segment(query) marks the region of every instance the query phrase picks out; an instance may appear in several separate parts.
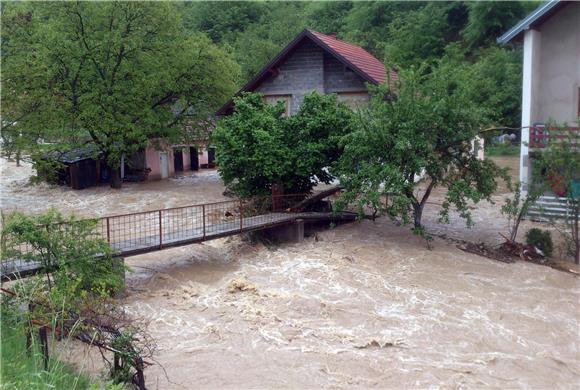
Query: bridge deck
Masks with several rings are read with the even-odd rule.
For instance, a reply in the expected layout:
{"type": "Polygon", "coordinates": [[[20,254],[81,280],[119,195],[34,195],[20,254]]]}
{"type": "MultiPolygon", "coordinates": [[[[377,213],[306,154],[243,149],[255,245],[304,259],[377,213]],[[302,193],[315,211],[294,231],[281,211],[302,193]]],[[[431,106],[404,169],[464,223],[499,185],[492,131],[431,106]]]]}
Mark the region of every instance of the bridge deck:
{"type": "MultiPolygon", "coordinates": [[[[244,217],[244,206],[239,207],[240,203],[232,201],[205,205],[189,206],[185,208],[171,209],[101,218],[99,232],[115,251],[115,257],[123,257],[161,250],[165,248],[191,244],[214,239],[291,223],[299,219],[312,222],[317,221],[351,221],[356,219],[356,214],[348,212],[339,213],[321,212],[306,212],[298,213],[272,212],[244,217]],[[195,208],[202,207],[201,212],[195,208]]],[[[1,274],[2,280],[12,279],[25,276],[39,272],[41,268],[39,263],[27,262],[15,259],[1,261],[1,274]]]]}

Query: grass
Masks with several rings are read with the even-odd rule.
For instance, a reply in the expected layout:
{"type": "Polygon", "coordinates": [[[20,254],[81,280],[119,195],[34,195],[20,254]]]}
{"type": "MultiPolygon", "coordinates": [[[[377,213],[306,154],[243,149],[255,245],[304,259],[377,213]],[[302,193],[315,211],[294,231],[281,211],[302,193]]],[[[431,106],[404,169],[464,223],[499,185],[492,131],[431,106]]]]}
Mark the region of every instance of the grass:
{"type": "Polygon", "coordinates": [[[520,152],[520,145],[502,144],[496,145],[485,146],[485,152],[486,156],[493,157],[515,156],[519,156],[520,152]]]}
{"type": "Polygon", "coordinates": [[[6,304],[2,301],[2,317],[0,321],[1,348],[0,355],[0,388],[5,390],[40,389],[60,389],[75,390],[101,388],[92,386],[89,379],[74,371],[73,367],[53,357],[49,360],[48,370],[44,370],[43,358],[40,351],[37,332],[32,340],[33,344],[31,351],[26,351],[26,340],[23,323],[16,315],[6,308],[6,304]]]}

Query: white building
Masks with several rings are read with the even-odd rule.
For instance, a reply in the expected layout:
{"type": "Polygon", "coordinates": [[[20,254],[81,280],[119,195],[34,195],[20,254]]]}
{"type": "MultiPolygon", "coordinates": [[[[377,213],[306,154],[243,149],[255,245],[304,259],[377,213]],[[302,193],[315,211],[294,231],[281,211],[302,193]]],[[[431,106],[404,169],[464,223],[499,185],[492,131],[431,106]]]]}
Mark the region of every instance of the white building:
{"type": "Polygon", "coordinates": [[[530,146],[534,147],[535,126],[553,121],[577,128],[580,109],[580,2],[572,2],[553,0],[544,3],[497,40],[503,44],[516,41],[523,42],[523,84],[522,107],[522,143],[520,157],[520,180],[522,184],[522,192],[527,192],[531,177],[530,146]],[[532,132],[532,142],[530,145],[530,132],[532,132]]]}

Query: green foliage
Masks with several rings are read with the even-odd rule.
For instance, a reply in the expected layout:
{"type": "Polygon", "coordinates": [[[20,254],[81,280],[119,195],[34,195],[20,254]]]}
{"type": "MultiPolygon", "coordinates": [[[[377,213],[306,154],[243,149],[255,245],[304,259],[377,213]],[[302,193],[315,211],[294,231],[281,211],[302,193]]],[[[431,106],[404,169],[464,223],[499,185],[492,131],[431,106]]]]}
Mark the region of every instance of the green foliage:
{"type": "Polygon", "coordinates": [[[450,209],[454,207],[465,220],[471,225],[469,201],[476,203],[484,199],[489,201],[497,186],[497,175],[507,176],[505,172],[489,160],[479,160],[471,151],[470,144],[486,120],[483,114],[456,83],[454,75],[449,68],[443,67],[431,73],[401,72],[403,82],[396,86],[395,93],[383,85],[375,91],[370,109],[360,116],[356,130],[343,138],[344,152],[334,169],[346,191],[344,202],[357,204],[360,212],[368,207],[376,213],[385,213],[408,224],[413,219],[415,230],[418,234],[424,232],[421,223],[423,209],[433,189],[444,186],[447,190],[440,217],[442,222],[447,222],[450,209]],[[387,195],[390,202],[387,206],[382,198],[387,195]]]}
{"type": "MultiPolygon", "coordinates": [[[[530,6],[521,1],[500,1],[496,2],[488,1],[476,1],[472,2],[468,2],[469,16],[468,22],[463,31],[463,35],[470,46],[493,43],[495,39],[505,32],[523,18],[531,10],[530,6]]],[[[532,3],[532,7],[536,6],[532,3]]]]}
{"type": "Polygon", "coordinates": [[[70,3],[5,4],[2,16],[3,26],[2,97],[8,104],[2,106],[2,116],[17,122],[17,127],[26,133],[38,131],[67,144],[89,141],[97,146],[113,169],[119,168],[122,154],[128,155],[147,144],[151,138],[179,139],[182,122],[190,112],[205,119],[232,94],[238,72],[237,66],[225,52],[214,45],[204,34],[185,31],[173,3],[122,2],[68,2],[70,3]]]}
{"type": "Polygon", "coordinates": [[[31,339],[32,343],[30,351],[26,350],[26,331],[27,325],[15,306],[13,300],[4,296],[1,303],[0,331],[2,343],[0,351],[1,376],[0,381],[2,388],[6,390],[15,390],[26,389],[37,390],[50,388],[59,389],[89,389],[89,379],[77,373],[67,364],[55,358],[50,360],[48,371],[44,369],[43,359],[37,336],[31,339]]]}
{"type": "Polygon", "coordinates": [[[248,26],[257,22],[266,11],[265,3],[259,2],[253,2],[223,1],[221,2],[190,2],[184,3],[183,16],[184,14],[184,24],[187,28],[205,33],[215,42],[224,42],[233,43],[239,33],[244,31],[248,26]]]}
{"type": "Polygon", "coordinates": [[[107,296],[121,288],[123,281],[122,274],[125,268],[116,266],[112,256],[112,250],[106,242],[95,235],[97,220],[79,220],[73,216],[65,217],[54,209],[41,216],[29,216],[19,213],[8,215],[3,222],[2,237],[3,259],[19,259],[42,264],[51,295],[65,297],[72,306],[75,300],[85,294],[107,296]]]}
{"type": "Polygon", "coordinates": [[[537,228],[532,228],[527,231],[525,236],[527,244],[534,246],[541,250],[545,255],[547,257],[551,257],[553,252],[553,243],[550,231],[537,228]]]}
{"type": "Polygon", "coordinates": [[[501,208],[501,212],[508,220],[508,226],[511,241],[516,241],[519,226],[522,220],[529,210],[530,206],[534,204],[534,203],[542,193],[542,188],[537,188],[531,189],[526,194],[522,194],[521,189],[522,186],[520,182],[516,182],[512,189],[510,184],[510,188],[513,193],[513,195],[504,199],[504,204],[501,208]]]}
{"type": "Polygon", "coordinates": [[[502,144],[494,145],[485,146],[485,153],[486,157],[496,157],[494,156],[503,157],[512,157],[519,156],[520,152],[520,145],[502,144]]]}
{"type": "Polygon", "coordinates": [[[290,117],[283,117],[284,107],[280,103],[274,107],[264,102],[260,94],[246,94],[235,100],[236,110],[234,114],[222,120],[213,134],[213,142],[220,151],[217,158],[217,163],[224,183],[234,192],[241,196],[263,195],[270,193],[272,184],[282,184],[285,193],[302,193],[309,192],[317,182],[329,183],[332,179],[325,168],[339,157],[338,138],[349,131],[352,113],[346,106],[337,103],[334,95],[323,96],[313,93],[305,97],[298,113],[290,117]]]}
{"type": "Polygon", "coordinates": [[[547,146],[535,159],[533,179],[535,180],[534,185],[543,187],[547,184],[554,190],[561,191],[567,199],[568,210],[563,221],[564,228],[560,230],[559,223],[553,222],[563,235],[567,252],[574,258],[576,264],[580,264],[580,200],[574,189],[574,185],[578,186],[580,179],[580,161],[578,147],[580,143],[580,131],[576,128],[570,130],[566,124],[549,124],[550,129],[550,140],[547,146]]]}
{"type": "Polygon", "coordinates": [[[430,61],[441,56],[443,54],[446,43],[445,38],[449,33],[450,26],[446,18],[447,11],[446,7],[442,6],[445,3],[431,3],[420,9],[398,14],[389,25],[387,42],[385,46],[385,55],[388,62],[396,65],[401,68],[405,69],[412,65],[418,66],[426,61],[430,61]]]}
{"type": "Polygon", "coordinates": [[[35,184],[42,182],[53,184],[58,184],[58,171],[64,167],[64,165],[55,159],[51,158],[45,158],[44,153],[35,152],[32,156],[33,165],[37,175],[31,177],[31,182],[35,184]]]}

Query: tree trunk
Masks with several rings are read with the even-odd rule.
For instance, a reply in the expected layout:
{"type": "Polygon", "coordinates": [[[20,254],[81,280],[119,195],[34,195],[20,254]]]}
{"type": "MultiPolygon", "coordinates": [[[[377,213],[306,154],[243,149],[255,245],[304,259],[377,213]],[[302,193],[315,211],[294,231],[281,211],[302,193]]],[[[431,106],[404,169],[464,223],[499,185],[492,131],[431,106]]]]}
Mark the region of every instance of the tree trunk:
{"type": "Polygon", "coordinates": [[[120,168],[111,168],[110,179],[110,187],[115,189],[119,189],[122,187],[121,170],[120,168]]]}
{"type": "Polygon", "coordinates": [[[15,157],[16,161],[16,166],[19,167],[21,166],[20,161],[21,163],[21,152],[18,150],[16,153],[15,157]]]}
{"type": "Polygon", "coordinates": [[[421,204],[417,204],[413,205],[414,215],[414,228],[420,228],[422,227],[421,223],[422,215],[424,204],[420,203],[421,204]]]}
{"type": "Polygon", "coordinates": [[[340,186],[334,186],[317,194],[306,199],[289,208],[289,212],[300,212],[310,205],[319,201],[329,196],[334,194],[343,188],[340,186]]]}

